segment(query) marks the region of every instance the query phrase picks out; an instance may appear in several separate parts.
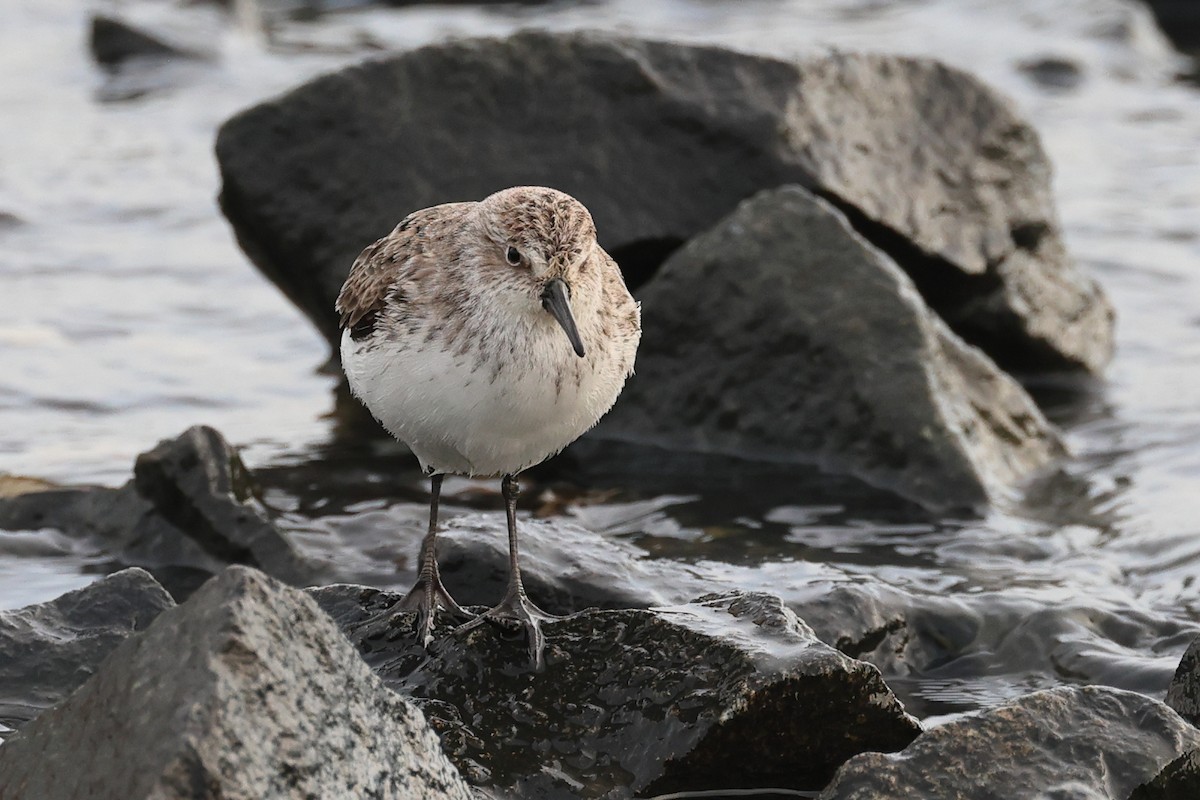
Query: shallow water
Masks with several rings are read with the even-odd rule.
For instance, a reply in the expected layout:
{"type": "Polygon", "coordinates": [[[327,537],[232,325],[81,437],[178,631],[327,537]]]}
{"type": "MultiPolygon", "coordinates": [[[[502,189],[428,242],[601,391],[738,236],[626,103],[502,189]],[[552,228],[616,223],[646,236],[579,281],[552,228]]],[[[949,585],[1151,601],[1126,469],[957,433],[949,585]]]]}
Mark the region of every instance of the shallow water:
{"type": "MultiPolygon", "coordinates": [[[[798,605],[843,584],[911,605],[952,657],[896,685],[916,712],[932,721],[1027,690],[1066,681],[1095,681],[1161,695],[1183,649],[1200,628],[1200,543],[1196,496],[1200,463],[1200,91],[1174,77],[1185,68],[1138,6],[1104,0],[994,2],[955,0],[892,3],[803,0],[611,2],[489,9],[427,7],[337,13],[315,24],[283,24],[268,47],[261,32],[194,9],[186,27],[216,50],[212,60],[110,78],[88,59],[85,5],[69,0],[9,0],[0,12],[0,323],[0,471],[70,482],[121,483],[137,453],[195,423],[211,423],[242,448],[250,466],[262,468],[270,499],[304,549],[338,563],[341,576],[395,588],[424,513],[420,477],[384,443],[362,441],[340,424],[324,341],[240,253],[214,202],[219,185],[212,148],[216,127],[235,111],[378,47],[409,47],[453,35],[500,33],[533,24],[554,28],[599,27],[703,41],[790,57],[837,47],[932,55],[973,71],[1011,96],[1040,132],[1057,170],[1056,189],[1068,245],[1102,282],[1118,310],[1118,352],[1103,383],[1043,380],[1034,388],[1064,429],[1075,456],[1023,506],[974,521],[929,520],[903,506],[828,490],[818,481],[770,470],[625,474],[564,461],[545,472],[534,504],[548,504],[551,479],[589,490],[552,503],[585,526],[635,543],[670,568],[713,587],[765,588],[798,605]],[[1041,84],[1025,65],[1049,57],[1077,66],[1041,84]],[[381,513],[408,534],[385,540],[356,518],[381,513]],[[373,453],[365,468],[352,456],[373,453]]],[[[0,537],[0,609],[38,602],[90,581],[106,560],[49,531],[0,537]]],[[[499,506],[484,482],[447,482],[451,512],[499,506]]]]}

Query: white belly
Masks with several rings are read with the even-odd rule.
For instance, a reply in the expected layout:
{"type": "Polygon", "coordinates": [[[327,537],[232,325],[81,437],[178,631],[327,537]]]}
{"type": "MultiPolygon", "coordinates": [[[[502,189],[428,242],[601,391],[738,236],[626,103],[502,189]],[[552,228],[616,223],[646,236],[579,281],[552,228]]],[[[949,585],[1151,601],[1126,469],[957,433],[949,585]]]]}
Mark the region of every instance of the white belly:
{"type": "Polygon", "coordinates": [[[615,359],[599,348],[580,360],[562,336],[522,348],[522,361],[496,370],[494,362],[477,366],[473,357],[458,356],[412,336],[406,344],[383,340],[356,342],[344,331],[341,346],[342,363],[351,389],[387,430],[411,448],[427,472],[485,475],[514,474],[555,454],[595,424],[612,405],[626,380],[615,359]]]}

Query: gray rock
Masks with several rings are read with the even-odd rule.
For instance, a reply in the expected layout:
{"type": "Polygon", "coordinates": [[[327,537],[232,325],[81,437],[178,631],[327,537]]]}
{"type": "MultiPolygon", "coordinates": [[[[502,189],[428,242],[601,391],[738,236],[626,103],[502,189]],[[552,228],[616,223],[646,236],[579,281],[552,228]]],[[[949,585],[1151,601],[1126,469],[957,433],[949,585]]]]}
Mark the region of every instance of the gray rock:
{"type": "Polygon", "coordinates": [[[504,40],[467,40],[432,46],[342,70],[238,115],[222,126],[216,146],[223,179],[222,206],[246,251],[332,342],[337,335],[333,301],[355,256],[412,210],[447,201],[479,199],[497,189],[521,183],[553,185],[580,198],[593,212],[603,245],[614,255],[635,288],[678,245],[712,225],[745,198],[765,188],[796,182],[836,201],[876,244],[889,249],[951,326],[1014,366],[1101,369],[1112,351],[1112,310],[1098,288],[1065,254],[1051,196],[1050,167],[1035,132],[1015,114],[1010,103],[970,76],[926,59],[838,54],[797,64],[706,47],[579,33],[524,32],[504,40]]]}
{"type": "Polygon", "coordinates": [[[49,602],[8,611],[0,611],[0,722],[16,728],[63,699],[92,675],[107,655],[129,636],[144,629],[163,611],[175,605],[170,596],[147,572],[137,568],[124,570],[103,578],[81,589],[67,593],[49,602]]]}
{"type": "Polygon", "coordinates": [[[1001,706],[930,729],[898,754],[864,753],[848,761],[821,795],[821,800],[871,799],[972,800],[1002,797],[1076,798],[1080,800],[1125,798],[1132,789],[1155,775],[1165,764],[1200,742],[1200,735],[1162,703],[1140,694],[1099,687],[1063,687],[1030,694],[1001,706]]]}
{"type": "Polygon", "coordinates": [[[412,613],[385,614],[400,595],[345,585],[312,590],[315,599],[332,615],[387,685],[413,698],[439,730],[445,751],[469,779],[505,794],[538,798],[619,797],[689,789],[777,786],[817,789],[848,756],[866,750],[895,751],[910,742],[920,729],[893,696],[874,667],[845,657],[817,640],[810,629],[772,596],[757,594],[709,595],[689,604],[652,610],[588,611],[545,624],[547,664],[543,673],[532,672],[524,642],[509,640],[488,625],[462,634],[442,627],[429,654],[414,642],[412,613]]]}
{"type": "Polygon", "coordinates": [[[95,797],[246,800],[279,797],[470,798],[470,791],[439,750],[437,738],[416,707],[384,688],[311,599],[254,571],[234,566],[202,587],[187,603],[163,613],[144,633],[132,637],[116,649],[98,672],[63,704],[40,716],[0,747],[0,796],[19,800],[95,797]]]}
{"type": "Polygon", "coordinates": [[[308,584],[318,568],[304,559],[273,524],[256,497],[251,477],[234,448],[214,429],[199,425],[137,457],[133,480],[117,490],[100,487],[67,488],[27,493],[0,499],[0,530],[55,528],[73,537],[91,540],[100,549],[126,564],[148,568],[173,591],[187,593],[204,578],[233,562],[257,567],[289,583],[308,584]]]}
{"type": "Polygon", "coordinates": [[[1200,796],[1200,750],[1191,750],[1168,764],[1160,773],[1147,783],[1140,786],[1130,795],[1129,800],[1194,800],[1200,796]]]}
{"type": "Polygon", "coordinates": [[[643,332],[636,373],[599,430],[603,433],[676,447],[786,460],[815,459],[832,471],[847,472],[932,507],[977,507],[1010,493],[1013,487],[1064,452],[1060,440],[1027,394],[978,350],[963,343],[925,306],[907,276],[886,256],[857,234],[839,211],[797,186],[760,193],[672,256],[641,291],[643,332]]]}
{"type": "Polygon", "coordinates": [[[1193,725],[1200,726],[1200,638],[1196,638],[1186,650],[1175,672],[1167,691],[1165,702],[1193,725]]]}

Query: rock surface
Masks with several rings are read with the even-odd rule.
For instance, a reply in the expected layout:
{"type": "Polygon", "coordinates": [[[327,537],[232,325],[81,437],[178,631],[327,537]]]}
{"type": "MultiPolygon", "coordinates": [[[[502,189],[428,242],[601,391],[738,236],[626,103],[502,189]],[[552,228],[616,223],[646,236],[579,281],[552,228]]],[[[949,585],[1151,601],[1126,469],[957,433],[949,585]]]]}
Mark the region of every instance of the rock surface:
{"type": "Polygon", "coordinates": [[[1200,638],[1196,638],[1185,652],[1175,672],[1167,691],[1165,702],[1185,719],[1193,725],[1200,726],[1200,638]]]}
{"type": "Polygon", "coordinates": [[[1164,704],[1140,694],[1099,687],[1064,687],[1030,694],[1003,705],[929,730],[898,754],[864,753],[848,761],[821,795],[821,800],[839,800],[887,798],[922,800],[978,800],[1001,797],[1077,798],[1081,800],[1121,799],[1183,752],[1200,744],[1200,735],[1164,704]]]}
{"type": "Polygon", "coordinates": [[[1051,197],[1050,168],[1035,132],[1015,114],[1008,102],[968,75],[928,60],[839,54],[797,64],[706,47],[619,38],[595,33],[558,34],[525,32],[504,40],[466,40],[428,47],[342,70],[238,115],[223,126],[216,145],[223,179],[222,205],[246,251],[332,342],[337,336],[334,299],[355,256],[412,210],[448,201],[476,200],[511,184],[546,184],[574,194],[592,210],[602,243],[622,266],[631,285],[637,286],[671,250],[729,213],[738,202],[763,189],[796,182],[836,201],[874,242],[890,250],[950,325],[1012,366],[1101,369],[1112,351],[1112,310],[1098,288],[1065,254],[1051,197]]]}
{"type": "Polygon", "coordinates": [[[280,797],[469,798],[471,792],[440,751],[437,738],[416,707],[384,688],[311,599],[252,570],[234,566],[202,587],[187,603],[163,613],[148,630],[120,644],[98,672],[63,704],[37,718],[0,747],[0,797],[46,800],[86,797],[240,800],[280,797]]]}
{"type": "Polygon", "coordinates": [[[636,372],[615,409],[600,423],[602,433],[677,447],[780,459],[815,458],[833,471],[845,471],[932,507],[979,507],[998,497],[1064,452],[1060,440],[1024,390],[978,350],[963,343],[926,307],[907,276],[885,255],[860,237],[837,209],[797,186],[762,192],[672,256],[641,291],[643,335],[636,372]]]}
{"type": "Polygon", "coordinates": [[[0,499],[0,530],[58,529],[71,536],[91,540],[107,554],[129,565],[141,566],[153,572],[170,590],[187,593],[208,575],[214,574],[231,562],[255,566],[291,584],[309,583],[316,568],[302,557],[272,523],[255,497],[252,482],[236,450],[214,429],[199,425],[137,457],[132,481],[117,489],[94,487],[48,490],[0,499]]]}
{"type": "Polygon", "coordinates": [[[613,797],[688,789],[770,786],[818,788],[849,755],[871,749],[897,750],[920,732],[870,665],[848,659],[817,640],[809,628],[772,597],[759,594],[712,595],[685,605],[658,609],[586,612],[545,624],[547,643],[545,672],[533,673],[523,641],[509,641],[488,625],[463,634],[441,629],[429,655],[412,640],[413,614],[380,615],[400,597],[364,587],[334,586],[312,590],[314,597],[334,617],[386,684],[417,701],[441,734],[444,750],[472,782],[519,796],[548,798],[613,797]]]}
{"type": "Polygon", "coordinates": [[[1194,800],[1200,796],[1200,750],[1191,750],[1173,761],[1149,782],[1140,786],[1130,795],[1129,800],[1194,800]]]}
{"type": "Polygon", "coordinates": [[[163,611],[174,606],[172,598],[146,571],[134,568],[109,575],[81,589],[67,593],[49,602],[8,611],[0,611],[0,722],[14,727],[33,718],[68,695],[92,675],[112,650],[129,636],[144,629],[163,611]]]}

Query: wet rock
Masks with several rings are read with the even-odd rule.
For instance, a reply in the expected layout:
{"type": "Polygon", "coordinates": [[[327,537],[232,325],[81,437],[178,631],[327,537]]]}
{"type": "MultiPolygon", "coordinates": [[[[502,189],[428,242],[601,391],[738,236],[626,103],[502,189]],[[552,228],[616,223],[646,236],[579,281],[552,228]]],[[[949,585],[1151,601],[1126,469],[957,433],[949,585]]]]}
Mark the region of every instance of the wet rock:
{"type": "Polygon", "coordinates": [[[709,595],[689,604],[652,610],[589,611],[544,624],[547,641],[545,672],[532,672],[524,642],[508,639],[488,625],[462,634],[442,627],[429,655],[413,641],[413,614],[382,615],[400,596],[364,587],[334,586],[311,590],[318,603],[333,616],[387,685],[414,699],[439,731],[445,751],[472,782],[515,795],[547,798],[618,797],[675,790],[773,786],[818,788],[849,755],[867,750],[896,751],[920,731],[870,665],[851,660],[820,642],[777,598],[760,594],[709,595]]]}
{"type": "Polygon", "coordinates": [[[307,584],[316,571],[273,524],[255,496],[252,479],[234,448],[214,429],[198,425],[137,458],[133,479],[121,488],[88,487],[47,490],[0,499],[0,530],[58,529],[71,536],[88,540],[123,563],[147,568],[175,593],[188,593],[205,578],[232,562],[255,566],[291,584],[307,584]]]}
{"type": "Polygon", "coordinates": [[[49,602],[8,611],[0,611],[0,722],[13,727],[29,720],[67,696],[92,675],[112,650],[129,636],[146,628],[163,611],[174,606],[171,596],[146,572],[137,568],[124,570],[103,578],[86,587],[63,595],[49,602]]]}
{"type": "Polygon", "coordinates": [[[886,797],[928,800],[969,800],[1000,797],[1122,798],[1184,751],[1200,743],[1200,735],[1162,703],[1140,694],[1099,687],[1065,687],[1033,693],[1001,706],[930,729],[898,754],[866,753],[850,759],[820,796],[822,800],[844,800],[886,797]]]}
{"type": "Polygon", "coordinates": [[[1165,702],[1193,725],[1200,726],[1200,638],[1196,638],[1188,648],[1182,658],[1168,687],[1165,702]]]}
{"type": "Polygon", "coordinates": [[[204,586],[187,603],[163,613],[144,633],[132,637],[117,648],[97,673],[64,703],[39,717],[0,747],[0,796],[55,800],[59,798],[97,797],[247,800],[268,797],[470,798],[470,791],[439,750],[437,738],[417,708],[384,688],[311,599],[250,569],[233,567],[204,586]]]}
{"type": "Polygon", "coordinates": [[[1200,750],[1191,750],[1173,761],[1149,782],[1140,786],[1130,795],[1129,800],[1194,800],[1200,796],[1200,750]]]}
{"type": "Polygon", "coordinates": [[[600,426],[601,433],[677,447],[787,460],[817,460],[833,472],[848,472],[931,507],[977,507],[1010,493],[1013,487],[1064,452],[1060,440],[1025,391],[978,350],[964,343],[927,309],[907,276],[886,256],[858,235],[839,211],[800,187],[786,187],[759,194],[672,256],[641,291],[643,336],[636,370],[617,405],[600,426]]]}
{"type": "Polygon", "coordinates": [[[874,243],[889,250],[950,325],[1012,366],[1101,369],[1112,351],[1112,310],[1098,288],[1065,254],[1051,197],[1049,165],[1036,135],[1004,99],[966,74],[925,59],[837,54],[797,64],[706,47],[579,33],[524,32],[503,40],[466,40],[429,47],[339,71],[243,113],[224,124],[216,145],[223,178],[222,206],[249,256],[334,341],[337,335],[333,301],[355,256],[410,211],[437,203],[481,198],[501,187],[525,183],[553,185],[579,197],[592,211],[602,240],[636,288],[676,246],[712,225],[743,199],[763,189],[796,182],[834,200],[874,243]]]}

